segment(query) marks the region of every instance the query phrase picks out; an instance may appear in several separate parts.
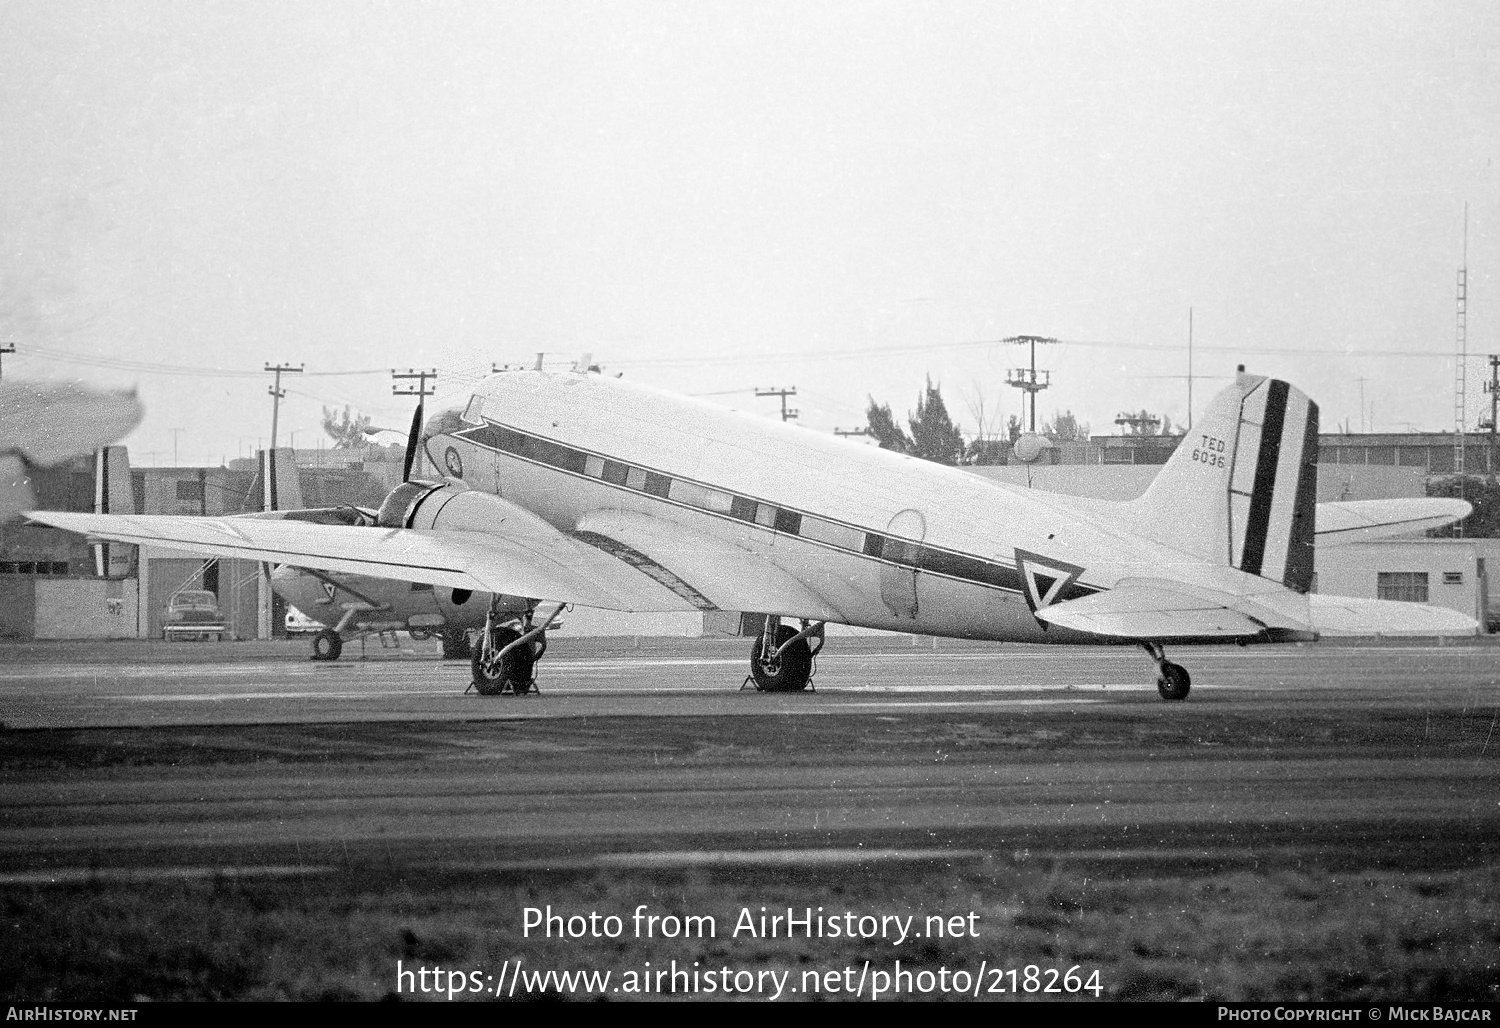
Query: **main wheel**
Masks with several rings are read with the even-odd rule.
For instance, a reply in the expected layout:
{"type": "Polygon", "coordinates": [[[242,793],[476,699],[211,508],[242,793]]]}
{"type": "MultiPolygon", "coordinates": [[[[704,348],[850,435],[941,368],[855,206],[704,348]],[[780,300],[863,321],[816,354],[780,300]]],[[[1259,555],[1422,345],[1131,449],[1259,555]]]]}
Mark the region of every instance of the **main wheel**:
{"type": "MultiPolygon", "coordinates": [[[[524,694],[530,690],[536,656],[530,646],[517,647],[491,666],[487,667],[483,661],[484,647],[480,644],[472,648],[471,664],[474,684],[480,695],[497,695],[503,692],[508,682],[515,695],[524,694]]],[[[500,628],[493,633],[492,643],[493,651],[497,651],[520,638],[520,633],[510,628],[500,628]]]]}
{"type": "Polygon", "coordinates": [[[467,633],[464,629],[445,628],[442,632],[442,656],[444,660],[459,660],[472,658],[472,652],[467,633]]]}
{"type": "MultiPolygon", "coordinates": [[[[766,660],[761,657],[764,631],[755,640],[751,655],[751,675],[759,690],[767,692],[793,692],[805,689],[811,677],[812,669],[812,655],[810,645],[804,637],[778,655],[766,660]]],[[[797,631],[790,626],[782,625],[777,629],[776,644],[780,646],[796,635],[797,631]]]]}
{"type": "Polygon", "coordinates": [[[312,642],[312,659],[322,661],[333,661],[338,659],[342,650],[342,640],[338,633],[331,629],[325,628],[315,635],[312,642]]]}
{"type": "Polygon", "coordinates": [[[1182,701],[1188,696],[1191,684],[1190,676],[1187,670],[1181,666],[1170,662],[1163,662],[1160,666],[1160,672],[1157,683],[1159,692],[1163,699],[1169,701],[1182,701]]]}

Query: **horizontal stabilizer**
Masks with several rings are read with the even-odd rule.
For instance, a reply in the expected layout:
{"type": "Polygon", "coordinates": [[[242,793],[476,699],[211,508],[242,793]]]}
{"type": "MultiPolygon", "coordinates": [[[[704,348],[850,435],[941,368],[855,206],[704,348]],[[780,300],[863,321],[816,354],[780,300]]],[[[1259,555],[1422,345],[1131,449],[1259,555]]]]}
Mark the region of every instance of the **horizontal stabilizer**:
{"type": "Polygon", "coordinates": [[[1452,609],[1421,603],[1313,594],[1310,598],[1313,627],[1322,636],[1368,636],[1403,635],[1418,636],[1475,635],[1479,626],[1476,620],[1452,609]]]}
{"type": "Polygon", "coordinates": [[[1267,628],[1267,623],[1230,608],[1239,601],[1233,596],[1219,596],[1211,591],[1182,588],[1172,583],[1153,581],[1124,582],[1116,588],[1077,599],[1054,604],[1038,610],[1035,615],[1043,621],[1066,628],[1103,636],[1158,641],[1168,641],[1175,638],[1230,638],[1255,636],[1267,628]]]}
{"type": "Polygon", "coordinates": [[[1315,538],[1317,547],[1334,546],[1356,541],[1380,539],[1443,527],[1468,516],[1473,506],[1465,500],[1450,498],[1398,498],[1355,501],[1325,502],[1317,505],[1315,538]]]}

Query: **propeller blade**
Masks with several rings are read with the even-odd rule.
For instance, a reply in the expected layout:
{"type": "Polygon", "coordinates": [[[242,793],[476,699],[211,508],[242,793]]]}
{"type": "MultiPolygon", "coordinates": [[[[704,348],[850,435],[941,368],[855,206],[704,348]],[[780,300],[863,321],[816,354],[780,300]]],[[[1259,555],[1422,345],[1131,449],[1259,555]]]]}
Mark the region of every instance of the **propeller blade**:
{"type": "Polygon", "coordinates": [[[408,440],[405,457],[402,481],[404,483],[410,480],[423,422],[423,403],[420,399],[413,418],[408,440]]]}

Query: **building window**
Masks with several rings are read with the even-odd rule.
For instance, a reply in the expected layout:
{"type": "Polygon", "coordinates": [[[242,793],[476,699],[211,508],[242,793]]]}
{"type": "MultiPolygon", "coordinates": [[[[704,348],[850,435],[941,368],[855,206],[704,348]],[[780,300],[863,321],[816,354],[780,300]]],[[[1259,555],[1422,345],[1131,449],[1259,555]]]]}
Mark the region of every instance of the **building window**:
{"type": "Polygon", "coordinates": [[[1443,573],[1443,585],[1463,585],[1463,573],[1460,571],[1449,571],[1443,573]]]}
{"type": "Polygon", "coordinates": [[[1377,572],[1377,599],[1427,603],[1429,597],[1428,574],[1424,572],[1377,572]]]}

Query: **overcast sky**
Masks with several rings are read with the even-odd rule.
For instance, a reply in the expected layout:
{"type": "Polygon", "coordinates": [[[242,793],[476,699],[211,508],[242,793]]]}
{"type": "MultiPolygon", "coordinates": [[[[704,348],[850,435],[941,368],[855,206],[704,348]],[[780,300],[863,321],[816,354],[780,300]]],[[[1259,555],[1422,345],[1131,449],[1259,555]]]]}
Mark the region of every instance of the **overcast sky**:
{"type": "MultiPolygon", "coordinates": [[[[997,340],[1024,332],[1062,339],[1037,355],[1052,377],[1040,413],[1069,409],[1103,433],[1127,407],[1187,418],[1188,310],[1193,307],[1196,410],[1241,364],[1290,379],[1321,403],[1325,430],[1344,422],[1389,430],[1453,428],[1456,281],[1468,201],[1469,352],[1500,352],[1500,5],[1493,3],[744,3],[93,3],[7,0],[0,14],[0,339],[17,345],[2,373],[139,387],[148,413],[128,442],[136,464],[167,463],[201,464],[246,453],[270,434],[269,362],[303,363],[280,413],[282,445],[315,446],[321,406],[350,404],[384,424],[405,425],[411,401],[392,397],[389,367],[439,367],[439,402],[456,406],[493,362],[568,362],[582,351],[631,378],[773,415],[754,387],[795,386],[803,423],[818,430],[858,426],[869,395],[905,414],[930,374],[970,432],[976,400],[1003,417],[1020,409],[1004,378],[1027,354],[997,340]]],[[[1487,407],[1483,356],[1469,366],[1470,423],[1487,407]]]]}

